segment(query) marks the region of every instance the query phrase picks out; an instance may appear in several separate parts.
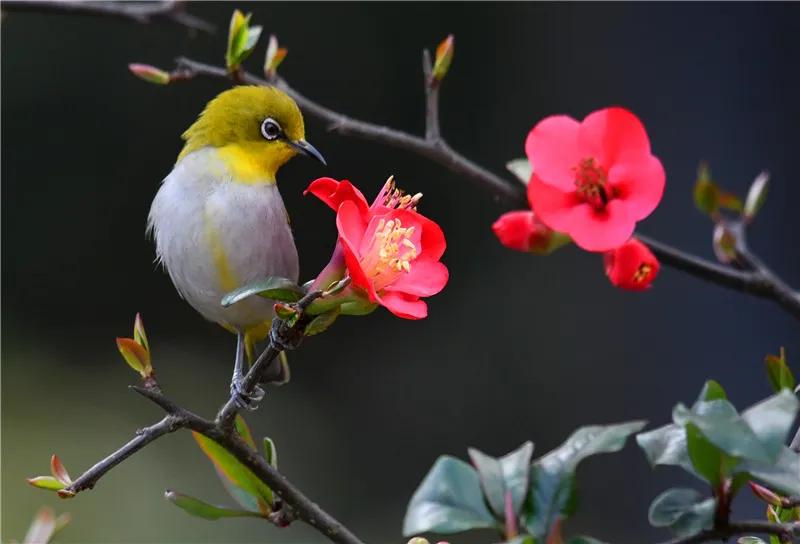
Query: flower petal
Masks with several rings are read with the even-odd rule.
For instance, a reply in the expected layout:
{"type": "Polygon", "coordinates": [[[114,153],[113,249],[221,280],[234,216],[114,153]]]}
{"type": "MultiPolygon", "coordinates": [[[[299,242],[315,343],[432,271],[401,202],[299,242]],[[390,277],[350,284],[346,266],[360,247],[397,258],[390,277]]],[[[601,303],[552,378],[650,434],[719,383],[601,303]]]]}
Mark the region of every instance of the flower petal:
{"type": "Polygon", "coordinates": [[[566,192],[542,181],[535,172],[530,179],[527,193],[530,204],[535,214],[547,227],[560,232],[567,232],[572,223],[571,209],[580,204],[572,186],[572,191],[566,192]]]}
{"type": "Polygon", "coordinates": [[[525,146],[525,150],[534,172],[542,182],[567,190],[574,189],[574,168],[582,158],[578,144],[578,137],[580,125],[575,119],[564,115],[548,117],[541,121],[532,129],[527,138],[525,146]]]}
{"type": "Polygon", "coordinates": [[[588,115],[581,124],[578,136],[578,148],[582,159],[592,157],[604,168],[609,169],[624,155],[628,157],[642,157],[650,154],[650,142],[642,122],[631,112],[619,106],[596,111],[588,115]]]}
{"type": "Polygon", "coordinates": [[[354,284],[368,292],[370,296],[370,300],[374,302],[375,292],[372,285],[360,264],[360,259],[357,251],[365,232],[366,226],[355,202],[351,201],[344,201],[339,208],[336,219],[337,228],[348,271],[354,284]]]}
{"type": "Polygon", "coordinates": [[[652,155],[648,155],[636,162],[621,162],[612,167],[609,173],[609,181],[619,194],[618,198],[625,202],[630,216],[636,221],[643,219],[652,213],[659,203],[663,195],[665,182],[665,172],[659,159],[652,155]]]}
{"type": "Polygon", "coordinates": [[[568,218],[569,228],[564,230],[572,236],[575,243],[584,250],[595,252],[602,252],[614,249],[626,242],[633,234],[635,226],[635,220],[630,217],[625,203],[618,199],[609,202],[605,209],[599,212],[587,204],[581,204],[571,209],[568,218]]]}
{"type": "Polygon", "coordinates": [[[389,291],[383,291],[378,298],[378,301],[392,313],[399,317],[407,319],[421,319],[427,317],[427,304],[416,297],[397,292],[389,291]]]}
{"type": "Polygon", "coordinates": [[[425,259],[423,260],[417,259],[412,262],[410,272],[402,274],[397,280],[385,288],[385,291],[399,292],[421,297],[426,297],[434,295],[440,292],[445,286],[449,277],[449,272],[445,265],[438,261],[425,259]]]}
{"type": "Polygon", "coordinates": [[[311,193],[335,211],[337,211],[340,205],[346,201],[351,201],[355,203],[362,214],[366,212],[369,206],[363,194],[347,180],[338,181],[332,178],[324,177],[313,181],[304,192],[304,195],[311,193]]]}

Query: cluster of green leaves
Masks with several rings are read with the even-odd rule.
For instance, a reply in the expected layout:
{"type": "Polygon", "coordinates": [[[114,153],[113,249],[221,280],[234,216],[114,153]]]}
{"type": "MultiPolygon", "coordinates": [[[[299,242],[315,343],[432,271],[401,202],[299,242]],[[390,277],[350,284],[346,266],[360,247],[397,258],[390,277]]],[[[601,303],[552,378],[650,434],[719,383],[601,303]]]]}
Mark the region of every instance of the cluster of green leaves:
{"type": "Polygon", "coordinates": [[[752,220],[764,204],[767,195],[768,181],[769,175],[765,172],[760,173],[751,184],[746,198],[743,203],[741,198],[734,194],[726,191],[712,178],[711,171],[707,164],[701,162],[695,184],[693,194],[696,207],[702,212],[714,218],[722,210],[726,210],[740,214],[747,221],[752,220]]]}
{"type": "MultiPolygon", "coordinates": [[[[404,523],[403,533],[407,536],[428,532],[449,534],[477,528],[494,528],[508,541],[517,544],[533,544],[560,539],[560,522],[573,514],[576,504],[575,470],[580,462],[591,455],[614,452],[621,449],[630,435],[639,431],[646,424],[640,420],[616,425],[583,427],[576,431],[559,447],[532,462],[533,444],[528,442],[502,458],[494,458],[474,449],[469,450],[472,466],[452,456],[442,456],[435,463],[414,494],[409,504],[404,523]]],[[[598,544],[597,540],[587,537],[577,537],[570,540],[570,544],[598,544]]]]}
{"type": "MultiPolygon", "coordinates": [[[[212,463],[218,476],[229,494],[240,505],[241,509],[234,509],[212,505],[194,497],[169,490],[165,494],[165,498],[191,515],[210,520],[214,520],[226,517],[254,517],[267,518],[273,512],[275,505],[275,498],[271,489],[258,477],[224,448],[214,441],[193,431],[194,438],[202,450],[212,463]]],[[[254,452],[258,452],[251,431],[242,417],[238,414],[235,421],[235,428],[240,437],[254,452]]],[[[277,451],[271,439],[263,438],[264,457],[273,467],[277,468],[277,451]]]]}
{"type": "MultiPolygon", "coordinates": [[[[366,315],[378,307],[368,301],[352,296],[352,291],[347,290],[349,278],[335,280],[324,293],[324,297],[317,298],[304,312],[315,317],[304,327],[304,336],[311,336],[321,333],[328,329],[340,315],[366,315]]],[[[270,276],[239,288],[225,295],[222,300],[222,306],[227,307],[252,296],[258,296],[276,301],[275,310],[277,315],[292,327],[300,315],[294,304],[307,294],[309,283],[301,287],[285,277],[270,276]]]]}
{"type": "Polygon", "coordinates": [[[673,410],[673,423],[637,436],[637,440],[652,465],[676,465],[709,484],[715,492],[713,497],[705,497],[693,489],[676,488],[665,491],[652,502],[649,514],[651,524],[660,527],[668,527],[678,536],[689,536],[712,527],[720,508],[727,509],[732,499],[746,482],[757,482],[783,493],[800,496],[800,456],[784,445],[800,406],[792,390],[782,385],[793,386],[794,380],[787,368],[783,369],[780,364],[768,363],[770,376],[783,376],[770,380],[779,386],[776,394],[740,413],[728,400],[724,389],[715,381],[708,381],[691,409],[679,403],[673,410]]]}
{"type": "Polygon", "coordinates": [[[61,461],[57,455],[53,454],[50,461],[51,476],[37,476],[32,478],[28,478],[27,482],[34,487],[57,492],[60,497],[65,498],[71,498],[74,494],[67,489],[72,483],[72,479],[61,461]]]}
{"type": "Polygon", "coordinates": [[[245,59],[251,54],[255,47],[262,31],[262,26],[251,26],[250,21],[252,14],[245,15],[238,9],[233,12],[230,24],[229,31],[227,48],[225,57],[227,69],[231,72],[238,70],[245,59]]]}

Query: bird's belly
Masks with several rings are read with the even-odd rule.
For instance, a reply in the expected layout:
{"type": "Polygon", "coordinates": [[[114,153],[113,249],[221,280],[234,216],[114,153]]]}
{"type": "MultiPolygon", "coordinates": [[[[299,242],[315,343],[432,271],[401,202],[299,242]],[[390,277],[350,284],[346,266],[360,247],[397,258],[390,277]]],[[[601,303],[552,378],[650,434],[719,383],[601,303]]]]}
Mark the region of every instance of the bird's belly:
{"type": "MultiPolygon", "coordinates": [[[[248,185],[236,183],[224,178],[213,180],[201,187],[177,167],[166,179],[154,201],[151,214],[158,254],[169,273],[177,290],[205,318],[238,330],[245,330],[272,318],[272,302],[255,296],[224,309],[219,302],[225,294],[239,287],[268,276],[281,276],[298,281],[298,257],[282,200],[275,184],[248,185]]],[[[206,177],[215,173],[213,169],[204,173],[206,177]]]]}

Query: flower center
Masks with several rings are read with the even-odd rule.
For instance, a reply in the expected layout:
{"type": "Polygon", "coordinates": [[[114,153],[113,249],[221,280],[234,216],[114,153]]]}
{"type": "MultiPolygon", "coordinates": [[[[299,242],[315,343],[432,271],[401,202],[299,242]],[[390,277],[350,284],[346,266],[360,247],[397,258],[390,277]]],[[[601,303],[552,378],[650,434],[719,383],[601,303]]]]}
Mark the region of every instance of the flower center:
{"type": "Polygon", "coordinates": [[[411,272],[411,263],[418,255],[418,250],[411,238],[415,231],[415,226],[403,227],[400,220],[396,218],[388,220],[380,219],[368,249],[362,258],[362,267],[372,281],[377,292],[394,282],[400,274],[411,272]]]}
{"type": "Polygon", "coordinates": [[[641,283],[647,279],[651,273],[653,269],[651,265],[644,263],[640,264],[637,270],[633,276],[633,281],[637,283],[641,283]]]}
{"type": "Polygon", "coordinates": [[[575,183],[578,195],[587,203],[597,210],[601,210],[605,208],[609,200],[615,196],[615,191],[608,184],[607,175],[605,171],[596,163],[594,158],[587,158],[581,160],[574,169],[575,173],[575,183]]]}

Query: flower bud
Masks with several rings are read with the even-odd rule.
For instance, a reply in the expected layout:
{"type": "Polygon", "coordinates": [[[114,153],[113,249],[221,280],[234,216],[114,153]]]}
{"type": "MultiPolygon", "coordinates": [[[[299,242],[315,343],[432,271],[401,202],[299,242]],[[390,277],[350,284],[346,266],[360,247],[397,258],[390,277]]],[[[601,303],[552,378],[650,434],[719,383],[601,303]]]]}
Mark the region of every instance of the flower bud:
{"type": "Polygon", "coordinates": [[[774,506],[781,506],[783,503],[783,499],[778,495],[769,489],[751,481],[748,483],[753,493],[762,500],[768,504],[774,506]]]}
{"type": "Polygon", "coordinates": [[[129,70],[137,77],[143,80],[156,84],[165,85],[170,83],[171,77],[169,73],[165,71],[150,65],[134,63],[128,65],[129,70]]]}
{"type": "Polygon", "coordinates": [[[492,229],[498,239],[504,246],[514,250],[542,255],[548,254],[569,242],[570,238],[566,235],[553,231],[538,219],[532,211],[516,211],[505,213],[492,225],[492,229]]]}
{"type": "Polygon", "coordinates": [[[648,289],[657,276],[660,268],[660,263],[645,244],[637,239],[633,238],[621,246],[604,254],[604,259],[606,275],[614,286],[624,289],[639,291],[648,289]]]}

